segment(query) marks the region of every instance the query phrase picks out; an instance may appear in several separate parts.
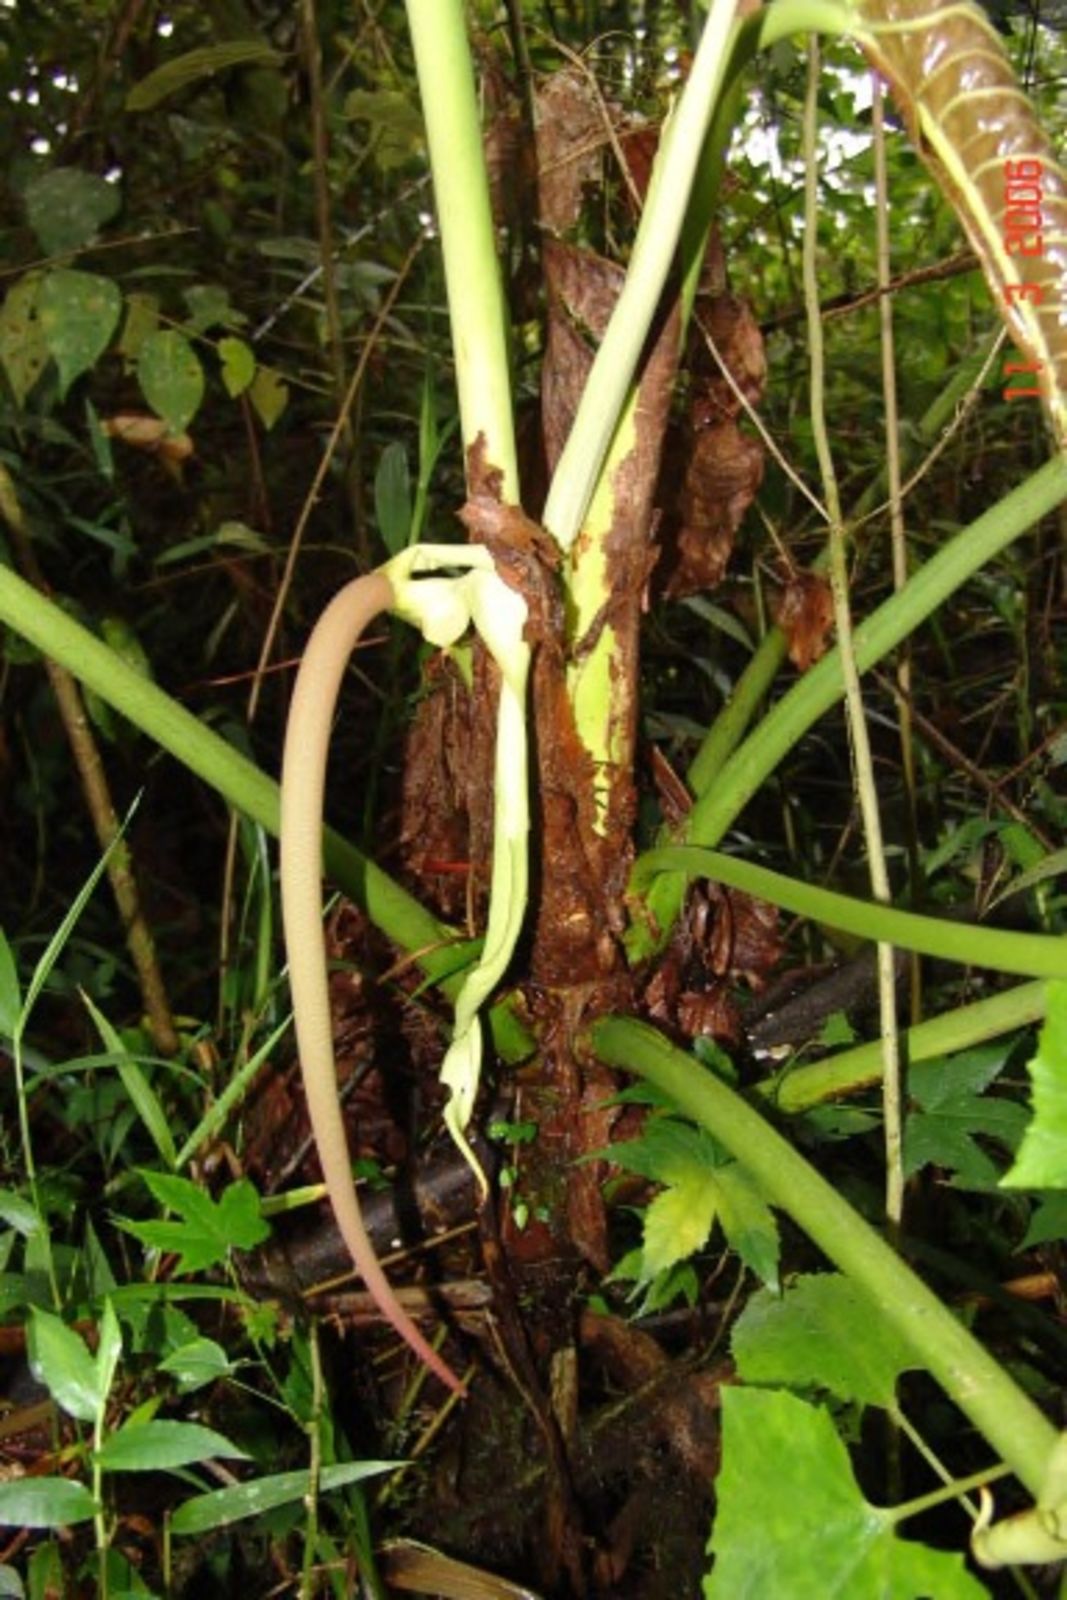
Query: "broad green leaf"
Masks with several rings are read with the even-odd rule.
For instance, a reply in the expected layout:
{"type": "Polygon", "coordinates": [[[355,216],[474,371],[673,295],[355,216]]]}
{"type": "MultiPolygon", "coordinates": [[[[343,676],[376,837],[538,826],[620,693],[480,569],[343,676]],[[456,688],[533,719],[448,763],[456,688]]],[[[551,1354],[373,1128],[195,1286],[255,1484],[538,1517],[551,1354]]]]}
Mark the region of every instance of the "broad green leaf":
{"type": "Polygon", "coordinates": [[[741,1596],[795,1600],[980,1600],[988,1591],[965,1569],[964,1558],[896,1537],[892,1512],[869,1504],[856,1484],[846,1451],[827,1413],[788,1394],[728,1387],[723,1390],[723,1465],[716,1482],[717,1510],[710,1548],[716,1560],[703,1589],[705,1600],[737,1600],[741,1596]]]}
{"type": "Polygon", "coordinates": [[[253,66],[281,66],[285,57],[258,39],[238,39],[196,48],[175,57],[150,73],[131,88],[126,98],[126,110],[136,112],[151,110],[169,97],[222,72],[253,66]]]}
{"type": "Polygon", "coordinates": [[[180,433],[185,429],[200,407],[204,392],[204,375],[200,361],[188,339],[176,329],[165,329],[146,338],[141,346],[137,368],[138,382],[149,405],[166,423],[171,433],[180,433]]]}
{"type": "Polygon", "coordinates": [[[28,221],[46,255],[61,255],[77,250],[91,242],[103,226],[115,217],[121,207],[121,194],[118,186],[95,174],[72,167],[58,167],[27,184],[24,199],[28,221]]]}
{"type": "Polygon", "coordinates": [[[272,429],[284,411],[288,402],[289,390],[277,370],[257,364],[255,376],[248,390],[249,397],[256,412],[268,432],[272,429]]]}
{"type": "Polygon", "coordinates": [[[0,1033],[11,1039],[15,1034],[21,1009],[21,994],[13,952],[4,932],[0,928],[0,1033]]]}
{"type": "Polygon", "coordinates": [[[1028,1065],[1031,1080],[1033,1113],[1022,1140],[1016,1161],[1000,1182],[1006,1187],[1067,1189],[1067,982],[1049,985],[1048,1006],[1036,1053],[1028,1065]]]}
{"type": "Polygon", "coordinates": [[[915,146],[955,209],[982,266],[996,306],[1018,346],[1036,363],[1037,373],[1023,377],[1018,387],[1040,387],[1061,446],[1067,445],[1067,327],[1062,308],[1067,302],[1067,257],[1062,242],[1067,233],[1067,179],[1026,95],[1022,92],[995,27],[984,9],[966,0],[942,7],[929,0],[908,13],[913,25],[901,27],[900,12],[889,0],[859,0],[857,40],[887,81],[909,127],[915,146]]]}
{"type": "Polygon", "coordinates": [[[348,94],[344,102],[344,115],[349,119],[369,122],[372,128],[374,155],[381,169],[387,171],[401,165],[422,151],[424,144],[424,127],[417,103],[402,91],[388,89],[378,90],[355,89],[348,94]]]}
{"type": "Polygon", "coordinates": [[[128,1424],[108,1437],[98,1455],[99,1464],[107,1471],[145,1471],[172,1470],[215,1457],[247,1459],[247,1453],[217,1432],[197,1424],[163,1420],[154,1420],[133,1424],[128,1424]]]}
{"type": "Polygon", "coordinates": [[[98,1367],[82,1339],[55,1314],[33,1307],[28,1332],[28,1352],[31,1369],[36,1379],[46,1387],[57,1404],[75,1418],[89,1423],[95,1420],[106,1398],[106,1391],[101,1391],[98,1367]]]}
{"type": "Polygon", "coordinates": [[[790,1283],[780,1297],[762,1289],[751,1297],[733,1330],[731,1347],[739,1375],[750,1383],[787,1385],[794,1388],[823,1387],[842,1400],[887,1408],[893,1406],[897,1380],[902,1373],[921,1365],[861,1287],[842,1275],[826,1273],[804,1276],[790,1283]]]}
{"type": "Polygon", "coordinates": [[[996,1044],[977,1048],[956,1057],[917,1064],[909,1074],[908,1088],[915,1107],[906,1118],[904,1138],[904,1173],[909,1177],[929,1164],[948,1170],[957,1186],[985,1189],[995,1186],[999,1175],[997,1166],[977,1141],[977,1135],[1013,1151],[1026,1128],[1026,1111],[1016,1100],[982,1094],[1006,1061],[1006,1046],[996,1044]]]}
{"type": "Polygon", "coordinates": [[[118,323],[122,304],[121,292],[113,280],[99,275],[72,269],[58,269],[45,275],[41,282],[38,299],[38,316],[45,343],[58,368],[61,395],[65,396],[74,380],[93,367],[108,345],[118,323]]]}
{"type": "MultiPolygon", "coordinates": [[[[305,1470],[268,1476],[194,1497],[182,1504],[173,1514],[170,1524],[171,1533],[188,1535],[203,1533],[276,1508],[302,1500],[309,1490],[309,1473],[305,1470]]],[[[401,1463],[375,1460],[326,1466],[319,1475],[319,1493],[324,1493],[395,1470],[401,1463]]]]}
{"type": "Polygon", "coordinates": [[[253,349],[243,340],[233,336],[226,336],[219,340],[218,351],[221,362],[221,377],[227,392],[231,398],[235,398],[245,391],[253,381],[256,364],[253,349]]]}
{"type": "Polygon", "coordinates": [[[376,515],[379,532],[390,555],[394,555],[408,543],[411,531],[412,507],[410,477],[406,447],[401,442],[393,440],[383,450],[377,469],[374,488],[376,515]]]}
{"type": "Polygon", "coordinates": [[[40,273],[29,273],[18,279],[7,292],[0,315],[0,359],[18,406],[22,407],[38,380],[50,356],[39,314],[39,292],[42,279],[40,273]]]}
{"type": "Polygon", "coordinates": [[[189,1393],[231,1373],[234,1369],[226,1352],[216,1341],[202,1337],[183,1345],[169,1354],[159,1365],[159,1370],[168,1372],[176,1378],[178,1390],[182,1393],[189,1393]]]}
{"type": "Polygon", "coordinates": [[[84,991],[80,991],[82,1000],[88,1011],[105,1047],[114,1057],[117,1070],[131,1104],[136,1111],[164,1162],[172,1169],[176,1166],[177,1151],[167,1116],[155,1092],[137,1061],[127,1050],[119,1034],[84,991]]]}
{"type": "Polygon", "coordinates": [[[231,1248],[250,1249],[269,1236],[269,1228],[261,1217],[259,1196],[251,1183],[245,1179],[229,1186],[217,1203],[195,1183],[180,1176],[143,1170],[141,1175],[155,1197],[161,1204],[178,1213],[180,1220],[141,1222],[119,1219],[120,1226],[147,1244],[163,1250],[180,1252],[176,1272],[198,1271],[226,1260],[231,1248]]]}
{"type": "Polygon", "coordinates": [[[18,1528],[49,1528],[66,1526],[91,1519],[95,1513],[95,1503],[89,1489],[83,1484],[60,1477],[20,1478],[0,1484],[0,1525],[18,1528]]]}

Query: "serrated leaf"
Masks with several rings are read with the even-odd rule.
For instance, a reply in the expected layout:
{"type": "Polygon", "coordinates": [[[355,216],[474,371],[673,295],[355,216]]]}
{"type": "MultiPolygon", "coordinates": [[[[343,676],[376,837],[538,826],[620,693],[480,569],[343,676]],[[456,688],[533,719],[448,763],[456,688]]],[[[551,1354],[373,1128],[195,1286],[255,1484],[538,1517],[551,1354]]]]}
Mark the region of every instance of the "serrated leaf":
{"type": "Polygon", "coordinates": [[[141,1175],[156,1199],[164,1206],[178,1213],[180,1219],[143,1222],[117,1219],[122,1228],[151,1246],[181,1255],[176,1267],[177,1272],[198,1271],[226,1260],[231,1248],[251,1249],[269,1236],[269,1228],[261,1216],[259,1197],[253,1185],[245,1178],[226,1188],[218,1203],[191,1181],[175,1174],[166,1174],[144,1170],[141,1175]]]}
{"type": "Polygon", "coordinates": [[[226,41],[193,49],[173,58],[150,73],[131,88],[126,97],[126,110],[134,112],[149,111],[172,95],[225,71],[252,66],[280,66],[285,58],[258,38],[226,41]]]}
{"type": "Polygon", "coordinates": [[[177,434],[187,427],[199,408],[203,398],[205,383],[201,363],[188,339],[177,329],[165,329],[146,338],[141,346],[137,369],[138,381],[147,402],[158,415],[163,418],[171,432],[177,434]]]}
{"type": "Polygon", "coordinates": [[[692,1255],[707,1242],[717,1211],[720,1191],[714,1175],[696,1170],[687,1180],[666,1189],[652,1200],[645,1213],[642,1241],[642,1273],[645,1278],[650,1278],[692,1255]]]}
{"type": "Polygon", "coordinates": [[[221,362],[221,375],[224,386],[229,396],[235,398],[245,391],[253,381],[256,364],[253,350],[244,340],[230,335],[219,340],[218,349],[221,362]]]}
{"type": "Polygon", "coordinates": [[[737,1600],[738,1596],[779,1597],[785,1600],[987,1600],[987,1590],[966,1570],[963,1557],[897,1537],[891,1512],[870,1504],[858,1489],[846,1451],[827,1413],[788,1394],[726,1387],[723,1391],[723,1465],[716,1482],[717,1510],[710,1547],[716,1560],[703,1588],[705,1600],[737,1600]]]}
{"type": "Polygon", "coordinates": [[[906,1118],[904,1137],[904,1173],[908,1178],[929,1164],[945,1168],[958,1186],[987,1189],[996,1185],[999,1168],[976,1140],[981,1135],[1012,1152],[1026,1128],[1026,1110],[1015,1101],[980,1092],[992,1082],[1007,1058],[1005,1045],[998,1044],[969,1051],[956,1057],[918,1064],[909,1075],[909,1093],[918,1106],[906,1118]]]}
{"type": "MultiPolygon", "coordinates": [[[[194,1497],[181,1505],[173,1514],[170,1521],[170,1532],[185,1535],[203,1533],[303,1499],[309,1490],[309,1473],[304,1470],[268,1476],[194,1497]]],[[[374,1460],[328,1466],[322,1469],[319,1479],[320,1494],[394,1470],[402,1463],[374,1460]]]]}
{"type": "Polygon", "coordinates": [[[50,1528],[63,1527],[91,1519],[95,1515],[96,1507],[91,1493],[85,1485],[59,1477],[22,1478],[0,1484],[0,1525],[18,1528],[50,1528]]]}
{"type": "Polygon", "coordinates": [[[774,1291],[778,1286],[779,1234],[773,1214],[746,1169],[740,1163],[728,1163],[717,1170],[715,1177],[719,1190],[718,1216],[727,1242],[744,1264],[774,1291]]]}
{"type": "Polygon", "coordinates": [[[82,1339],[57,1316],[34,1306],[28,1328],[28,1352],[31,1369],[36,1379],[45,1386],[57,1404],[79,1421],[94,1422],[106,1398],[106,1391],[100,1392],[100,1377],[95,1361],[82,1339]]]}
{"type": "Polygon", "coordinates": [[[58,367],[61,395],[65,396],[74,380],[93,367],[107,346],[118,324],[122,303],[121,291],[110,278],[73,269],[59,269],[45,275],[41,281],[37,304],[39,321],[46,346],[58,367]]]}
{"type": "Polygon", "coordinates": [[[621,1167],[664,1185],[664,1192],[653,1200],[645,1212],[640,1283],[645,1284],[704,1246],[717,1219],[721,1224],[727,1243],[764,1282],[777,1284],[778,1232],[771,1212],[749,1175],[707,1132],[670,1116],[652,1116],[646,1122],[641,1138],[598,1151],[621,1167]]]}
{"type": "Polygon", "coordinates": [[[695,1170],[712,1172],[729,1158],[705,1131],[671,1117],[649,1117],[639,1139],[613,1145],[596,1154],[609,1159],[626,1170],[665,1184],[683,1181],[695,1170]]]}
{"type": "Polygon", "coordinates": [[[374,488],[376,515],[379,533],[390,555],[395,555],[408,544],[411,531],[412,508],[410,476],[406,447],[399,441],[392,441],[383,450],[376,473],[374,488]]]}
{"type": "Polygon", "coordinates": [[[288,402],[289,390],[277,371],[258,364],[254,378],[248,390],[249,397],[256,412],[267,431],[271,430],[284,411],[288,402]]]}
{"type": "Polygon", "coordinates": [[[93,173],[72,167],[58,167],[27,184],[24,196],[27,218],[45,255],[61,255],[77,250],[91,242],[103,226],[118,214],[121,204],[121,194],[118,186],[93,173]]]}
{"type": "Polygon", "coordinates": [[[1067,983],[1049,984],[1046,1018],[1040,1032],[1036,1053],[1027,1066],[1031,1081],[1033,1115],[1027,1126],[1014,1164],[1001,1180],[1003,1187],[1067,1189],[1067,983]]]}
{"type": "Polygon", "coordinates": [[[133,1424],[128,1424],[108,1437],[96,1458],[106,1471],[148,1471],[171,1470],[216,1457],[248,1459],[247,1453],[214,1430],[196,1424],[162,1420],[154,1420],[133,1424]]]}
{"type": "Polygon", "coordinates": [[[842,1275],[826,1273],[804,1276],[789,1284],[780,1298],[763,1289],[751,1297],[733,1330],[731,1347],[740,1377],[751,1383],[788,1385],[795,1388],[822,1387],[845,1401],[891,1408],[899,1375],[922,1365],[861,1288],[842,1275]]]}
{"type": "Polygon", "coordinates": [[[48,360],[49,352],[40,320],[38,302],[41,279],[40,273],[30,273],[17,280],[8,291],[0,315],[0,360],[17,403],[21,408],[37,382],[48,360]]]}

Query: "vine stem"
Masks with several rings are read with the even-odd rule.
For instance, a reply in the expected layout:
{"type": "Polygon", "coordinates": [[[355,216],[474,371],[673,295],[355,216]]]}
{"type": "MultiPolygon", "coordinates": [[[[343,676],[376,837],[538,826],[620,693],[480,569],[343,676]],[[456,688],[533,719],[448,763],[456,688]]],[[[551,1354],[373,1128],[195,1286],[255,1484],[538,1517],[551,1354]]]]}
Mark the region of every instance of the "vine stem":
{"type": "Polygon", "coordinates": [[[929,1372],[1036,1498],[1057,1436],[1055,1428],[956,1317],[818,1172],[740,1096],[648,1025],[629,1018],[607,1016],[593,1025],[587,1039],[601,1061],[647,1078],[727,1148],[755,1178],[768,1200],[789,1214],[835,1265],[868,1292],[879,1315],[905,1339],[929,1372]]]}
{"type": "MultiPolygon", "coordinates": [[[[873,764],[855,650],[850,601],[846,541],[837,476],[830,447],[825,410],[825,353],[817,281],[818,212],[817,124],[820,54],[818,37],[809,36],[807,85],[804,108],[805,220],[802,258],[804,293],[807,312],[811,374],[810,409],[814,442],[829,519],[829,566],[834,615],[842,670],[847,725],[855,784],[860,808],[872,894],[877,902],[889,903],[891,894],[873,764]]],[[[900,1043],[896,1012],[895,964],[892,945],[880,939],[877,946],[878,991],[882,1058],[883,1129],[886,1167],[886,1213],[891,1229],[898,1232],[902,1220],[904,1187],[902,1136],[900,1043]]]]}

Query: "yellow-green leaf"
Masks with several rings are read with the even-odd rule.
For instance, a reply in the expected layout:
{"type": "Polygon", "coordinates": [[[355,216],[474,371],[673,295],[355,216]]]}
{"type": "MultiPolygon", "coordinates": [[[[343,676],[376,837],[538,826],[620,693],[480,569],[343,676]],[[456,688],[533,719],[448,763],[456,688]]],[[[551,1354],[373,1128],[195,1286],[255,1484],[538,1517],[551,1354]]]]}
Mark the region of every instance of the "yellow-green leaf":
{"type": "Polygon", "coordinates": [[[171,433],[179,433],[186,428],[199,408],[204,394],[204,378],[202,366],[188,339],[177,330],[167,329],[152,335],[143,342],[138,362],[138,380],[147,401],[154,411],[165,420],[171,433]]]}
{"type": "Polygon", "coordinates": [[[231,398],[235,398],[245,391],[253,381],[256,363],[252,349],[244,340],[230,335],[219,340],[218,351],[221,362],[221,375],[224,386],[231,398]]]}
{"type": "Polygon", "coordinates": [[[21,407],[32,390],[47,362],[49,353],[38,315],[38,298],[41,280],[39,273],[30,273],[18,279],[7,293],[0,315],[0,359],[17,403],[21,407]]]}
{"type": "Polygon", "coordinates": [[[254,378],[248,391],[252,404],[265,428],[270,431],[282,414],[287,404],[289,393],[288,387],[275,370],[261,365],[257,367],[254,378]]]}

